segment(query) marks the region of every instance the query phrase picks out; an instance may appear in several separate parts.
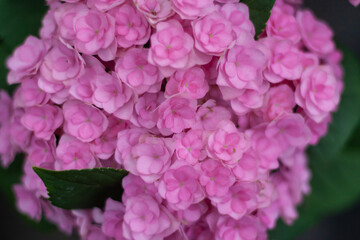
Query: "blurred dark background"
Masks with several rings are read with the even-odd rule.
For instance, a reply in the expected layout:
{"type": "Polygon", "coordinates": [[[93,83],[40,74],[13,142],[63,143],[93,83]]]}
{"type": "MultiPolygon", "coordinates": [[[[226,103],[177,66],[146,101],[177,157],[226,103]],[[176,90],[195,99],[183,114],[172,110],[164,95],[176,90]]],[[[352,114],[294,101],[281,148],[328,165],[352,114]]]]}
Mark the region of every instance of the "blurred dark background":
{"type": "MultiPolygon", "coordinates": [[[[313,10],[319,19],[324,19],[334,30],[336,39],[341,45],[345,45],[350,49],[360,58],[360,6],[356,8],[349,4],[347,0],[305,0],[305,6],[313,10]]],[[[339,240],[360,239],[360,198],[358,204],[343,212],[324,218],[321,222],[294,240],[339,240]]],[[[14,209],[8,201],[0,194],[0,221],[1,225],[0,239],[7,240],[29,239],[44,240],[74,240],[79,238],[74,236],[70,237],[65,236],[57,232],[43,232],[36,228],[31,224],[27,223],[20,215],[16,213],[14,209]]]]}

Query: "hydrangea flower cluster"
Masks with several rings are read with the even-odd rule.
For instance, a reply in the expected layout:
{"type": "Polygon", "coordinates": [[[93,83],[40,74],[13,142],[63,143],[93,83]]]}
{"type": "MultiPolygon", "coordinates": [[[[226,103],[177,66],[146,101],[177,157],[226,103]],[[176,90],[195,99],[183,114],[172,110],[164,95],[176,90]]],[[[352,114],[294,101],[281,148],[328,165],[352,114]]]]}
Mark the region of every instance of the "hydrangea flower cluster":
{"type": "Polygon", "coordinates": [[[39,38],[30,35],[6,62],[9,69],[8,83],[19,85],[12,98],[0,91],[0,152],[2,165],[6,167],[12,162],[16,153],[26,152],[23,181],[14,187],[19,210],[37,221],[43,215],[68,234],[75,228],[83,239],[149,240],[172,239],[257,240],[266,239],[266,229],[273,229],[280,216],[290,225],[297,216],[296,207],[310,190],[309,185],[310,174],[304,149],[310,144],[314,145],[327,131],[332,112],[336,110],[343,87],[341,62],[342,54],[335,47],[332,30],[309,11],[301,8],[301,1],[277,0],[266,26],[258,40],[254,40],[255,30],[246,5],[233,0],[48,0],[49,10],[43,20],[39,38]],[[50,205],[45,187],[41,180],[32,170],[32,166],[61,170],[109,167],[130,171],[123,181],[123,202],[108,199],[104,209],[74,210],[63,210],[50,205]]]}

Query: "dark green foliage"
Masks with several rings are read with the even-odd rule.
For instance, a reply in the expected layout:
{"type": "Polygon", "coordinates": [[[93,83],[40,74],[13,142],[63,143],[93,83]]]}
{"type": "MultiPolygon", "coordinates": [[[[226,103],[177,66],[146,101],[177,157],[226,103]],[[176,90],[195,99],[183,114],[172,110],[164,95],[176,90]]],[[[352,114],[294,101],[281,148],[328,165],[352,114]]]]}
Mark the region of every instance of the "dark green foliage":
{"type": "Polygon", "coordinates": [[[78,170],[58,171],[53,171],[34,167],[34,171],[38,174],[45,184],[49,193],[51,203],[58,207],[66,209],[80,209],[104,206],[106,199],[110,197],[112,199],[121,201],[121,197],[123,192],[122,185],[122,179],[127,175],[128,171],[109,168],[99,168],[78,170]]]}
{"type": "Polygon", "coordinates": [[[242,0],[241,2],[245,3],[249,8],[250,16],[251,21],[252,21],[255,27],[256,35],[255,33],[256,38],[259,34],[261,34],[264,29],[269,18],[271,13],[271,9],[272,9],[275,2],[275,0],[242,0]]]}

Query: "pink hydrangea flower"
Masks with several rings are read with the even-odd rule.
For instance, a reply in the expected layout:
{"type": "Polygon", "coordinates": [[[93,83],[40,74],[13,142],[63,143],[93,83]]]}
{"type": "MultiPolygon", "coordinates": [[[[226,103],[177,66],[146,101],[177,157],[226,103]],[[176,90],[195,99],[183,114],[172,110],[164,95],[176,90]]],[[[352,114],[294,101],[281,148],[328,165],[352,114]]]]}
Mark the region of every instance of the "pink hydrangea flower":
{"type": "MultiPolygon", "coordinates": [[[[89,239],[89,235],[92,235],[93,232],[97,232],[95,228],[99,229],[98,223],[100,225],[103,221],[103,212],[99,209],[95,207],[91,210],[81,210],[79,209],[75,210],[71,210],[71,214],[75,217],[75,224],[77,228],[78,226],[80,238],[89,239]]],[[[99,239],[103,239],[99,235],[99,239]]]]}
{"type": "Polygon", "coordinates": [[[262,209],[270,206],[272,202],[276,201],[275,200],[278,196],[276,192],[275,187],[273,183],[270,179],[266,179],[262,177],[260,178],[263,178],[257,181],[259,191],[257,193],[257,197],[256,195],[257,201],[257,207],[258,209],[262,209]]]}
{"type": "Polygon", "coordinates": [[[200,184],[198,180],[199,175],[195,169],[190,166],[186,165],[176,169],[171,169],[166,172],[162,178],[160,182],[158,187],[160,195],[164,198],[173,209],[177,210],[182,209],[182,210],[186,209],[191,205],[199,202],[204,199],[204,193],[200,184]]]}
{"type": "Polygon", "coordinates": [[[131,172],[132,174],[140,176],[144,181],[150,183],[155,181],[160,178],[169,167],[171,163],[171,159],[173,154],[174,149],[169,139],[159,138],[149,135],[135,129],[125,130],[119,133],[118,137],[117,150],[121,155],[116,158],[123,164],[124,168],[131,172]]]}
{"type": "Polygon", "coordinates": [[[263,114],[264,120],[269,121],[273,120],[283,114],[292,112],[295,105],[294,92],[289,86],[285,84],[280,84],[282,85],[275,86],[269,89],[269,90],[266,94],[265,99],[265,103],[261,110],[264,114],[264,116],[263,114]]]}
{"type": "MultiPolygon", "coordinates": [[[[102,51],[106,51],[114,41],[115,31],[115,21],[113,17],[106,13],[102,13],[94,10],[83,9],[85,10],[77,11],[76,15],[74,19],[74,23],[75,38],[74,42],[76,49],[80,52],[88,55],[92,55],[97,53],[101,55],[102,51]]],[[[110,59],[104,59],[107,60],[112,60],[110,59]]]]}
{"type": "Polygon", "coordinates": [[[289,163],[287,171],[282,171],[282,175],[286,178],[290,188],[290,193],[293,200],[295,204],[299,204],[303,198],[303,194],[309,194],[311,189],[309,184],[311,176],[311,172],[307,166],[307,159],[306,154],[302,151],[297,150],[291,155],[287,157],[290,158],[286,160],[282,159],[282,161],[289,163]]]}
{"type": "Polygon", "coordinates": [[[335,77],[333,72],[330,66],[326,65],[319,66],[315,66],[307,68],[302,75],[300,83],[297,87],[295,93],[295,100],[297,104],[303,108],[307,115],[317,122],[324,120],[328,113],[335,110],[339,102],[340,96],[339,83],[335,77]]]}
{"type": "Polygon", "coordinates": [[[160,23],[155,26],[157,31],[151,38],[151,48],[149,54],[149,62],[161,66],[171,66],[179,68],[184,68],[187,64],[189,56],[194,44],[194,41],[190,35],[184,32],[182,25],[178,21],[174,20],[168,20],[170,21],[160,23]]]}
{"type": "Polygon", "coordinates": [[[278,201],[277,203],[275,200],[269,207],[262,209],[260,209],[257,215],[259,219],[268,229],[272,229],[275,227],[277,219],[278,219],[280,214],[278,201]]]}
{"type": "Polygon", "coordinates": [[[214,200],[216,206],[220,214],[228,215],[237,220],[239,220],[246,214],[251,212],[256,209],[257,205],[257,201],[256,196],[259,190],[257,184],[254,182],[245,183],[247,182],[238,182],[229,188],[229,190],[226,195],[218,199],[214,200]]]}
{"type": "Polygon", "coordinates": [[[90,144],[82,142],[71,136],[64,134],[61,138],[57,147],[56,152],[57,160],[55,164],[55,169],[58,170],[81,169],[89,168],[93,168],[97,165],[96,160],[90,150],[90,144]]]}
{"type": "Polygon", "coordinates": [[[200,183],[205,189],[208,196],[213,197],[220,197],[226,195],[230,187],[235,181],[234,177],[229,169],[221,165],[219,161],[209,159],[201,163],[201,174],[199,179],[200,183]]]}
{"type": "MultiPolygon", "coordinates": [[[[183,224],[188,226],[193,224],[194,223],[198,224],[198,221],[201,219],[202,215],[206,213],[209,209],[208,203],[205,201],[201,201],[201,202],[194,204],[193,204],[187,208],[186,209],[177,211],[177,217],[183,224]]],[[[184,232],[183,235],[185,234],[184,232]]]]}
{"type": "Polygon", "coordinates": [[[287,12],[282,11],[282,9],[278,7],[274,7],[271,12],[271,15],[266,25],[266,32],[268,36],[278,37],[279,38],[289,40],[296,44],[300,41],[301,37],[299,26],[295,17],[291,14],[285,13],[287,12]]]}
{"type": "Polygon", "coordinates": [[[44,41],[32,36],[29,36],[22,45],[17,48],[14,52],[12,56],[9,57],[6,64],[10,71],[7,81],[10,84],[20,83],[23,77],[31,75],[35,75],[37,71],[41,64],[43,58],[46,52],[46,47],[44,41]]]}
{"type": "Polygon", "coordinates": [[[310,118],[306,118],[305,120],[306,124],[309,128],[310,129],[312,134],[312,138],[310,142],[310,144],[315,145],[317,144],[321,137],[323,137],[326,133],[328,129],[329,123],[332,121],[330,113],[328,116],[324,118],[325,119],[320,122],[316,122],[310,118]]]}
{"type": "Polygon", "coordinates": [[[75,98],[89,104],[92,104],[92,97],[94,92],[95,86],[95,82],[100,81],[105,78],[108,78],[109,74],[106,73],[105,68],[98,59],[91,56],[84,56],[84,58],[86,65],[85,69],[83,74],[73,81],[71,83],[69,91],[70,95],[75,98]]]}
{"type": "Polygon", "coordinates": [[[50,100],[50,95],[40,89],[38,85],[38,79],[35,77],[29,77],[23,79],[20,86],[17,91],[15,95],[16,96],[18,100],[15,104],[16,105],[22,107],[28,107],[47,104],[46,103],[50,100]]]}
{"type": "Polygon", "coordinates": [[[220,216],[216,224],[217,229],[216,231],[215,240],[231,240],[235,239],[258,240],[267,240],[266,229],[255,217],[251,216],[246,216],[240,220],[236,220],[229,217],[224,216],[220,216]]]}
{"type": "Polygon", "coordinates": [[[323,22],[316,19],[312,12],[308,10],[298,12],[296,17],[299,24],[303,41],[305,44],[305,46],[316,53],[323,54],[327,54],[333,51],[335,47],[335,45],[332,39],[333,35],[332,31],[327,24],[323,22]]]}
{"type": "Polygon", "coordinates": [[[110,10],[109,13],[111,15],[115,18],[115,37],[117,42],[120,47],[126,48],[130,47],[134,45],[143,45],[149,40],[151,29],[145,17],[133,7],[129,4],[124,4],[110,10]]]}
{"type": "Polygon", "coordinates": [[[201,55],[197,54],[193,49],[194,45],[194,40],[189,34],[185,32],[181,24],[173,19],[165,22],[161,22],[156,25],[156,33],[151,36],[151,47],[149,52],[148,59],[149,63],[159,66],[161,71],[165,77],[169,76],[177,69],[182,69],[191,67],[197,64],[204,64],[210,61],[211,58],[209,56],[201,55]]]}
{"type": "Polygon", "coordinates": [[[250,89],[259,90],[263,85],[263,79],[262,72],[265,68],[268,61],[268,54],[263,45],[255,44],[256,45],[249,44],[251,45],[236,45],[228,51],[220,63],[219,70],[219,74],[216,82],[219,86],[225,100],[231,99],[241,95],[242,93],[241,89],[250,89]]]}
{"type": "Polygon", "coordinates": [[[198,99],[203,98],[208,91],[209,87],[205,79],[205,73],[201,68],[197,67],[193,67],[185,70],[179,70],[174,73],[170,78],[170,79],[166,85],[165,93],[167,97],[172,97],[170,96],[178,95],[184,98],[194,99],[198,99]]]}
{"type": "Polygon", "coordinates": [[[119,132],[118,135],[118,139],[117,146],[115,154],[115,160],[120,164],[122,164],[124,159],[131,157],[131,151],[132,147],[139,143],[139,139],[143,137],[146,133],[145,129],[139,128],[131,128],[129,129],[123,129],[125,130],[119,132]]]}
{"type": "Polygon", "coordinates": [[[178,137],[176,141],[176,148],[175,146],[177,156],[180,160],[184,160],[185,161],[189,164],[193,165],[206,158],[207,157],[207,153],[206,153],[202,130],[189,130],[188,132],[179,136],[178,137]]]}
{"type": "Polygon", "coordinates": [[[283,181],[279,181],[276,185],[276,187],[279,197],[277,200],[278,202],[278,210],[283,220],[288,224],[292,224],[294,221],[298,216],[297,209],[296,211],[295,205],[291,198],[290,191],[288,184],[287,184],[284,179],[283,181]]]}
{"type": "Polygon", "coordinates": [[[106,73],[104,73],[101,78],[95,79],[94,88],[94,92],[92,98],[93,103],[98,107],[104,109],[107,113],[112,114],[121,119],[130,119],[133,111],[134,102],[133,97],[133,91],[128,86],[124,84],[119,80],[115,74],[111,75],[106,73]]]}
{"type": "Polygon", "coordinates": [[[131,151],[132,158],[124,159],[124,167],[134,174],[139,175],[146,182],[153,182],[162,176],[171,164],[171,159],[173,151],[165,144],[165,140],[149,136],[144,139],[138,144],[133,147],[131,151]]]}
{"type": "Polygon", "coordinates": [[[273,83],[277,83],[283,81],[284,79],[289,80],[296,80],[300,78],[303,71],[303,68],[301,60],[301,52],[295,47],[291,41],[285,40],[280,41],[275,38],[267,38],[261,42],[268,46],[272,53],[268,68],[264,72],[264,76],[269,82],[273,83]]]}
{"type": "Polygon", "coordinates": [[[130,119],[133,124],[140,127],[140,126],[149,129],[155,128],[157,123],[158,117],[158,113],[157,108],[165,99],[162,92],[158,92],[160,93],[146,93],[141,96],[137,101],[134,108],[134,114],[132,118],[130,119]]]}
{"type": "Polygon", "coordinates": [[[244,31],[248,33],[252,36],[256,35],[255,34],[255,29],[253,25],[253,24],[249,18],[249,10],[246,4],[240,3],[236,1],[235,0],[236,4],[231,4],[230,0],[229,3],[225,4],[221,7],[220,11],[225,17],[232,25],[233,31],[234,31],[236,35],[236,39],[237,39],[241,38],[244,33],[244,31]]]}
{"type": "Polygon", "coordinates": [[[124,205],[119,202],[115,201],[110,198],[106,201],[104,214],[103,219],[104,217],[103,223],[101,227],[102,231],[106,236],[114,238],[116,240],[120,240],[124,239],[123,236],[122,226],[123,222],[123,217],[125,210],[125,209],[124,205]]]}
{"type": "MultiPolygon", "coordinates": [[[[54,8],[50,7],[50,10],[47,12],[42,21],[42,24],[39,34],[42,39],[51,39],[55,36],[57,28],[57,27],[54,16],[54,8]]],[[[55,6],[56,4],[52,5],[55,6]]]]}
{"type": "Polygon", "coordinates": [[[147,57],[149,50],[145,49],[131,48],[121,57],[117,60],[115,68],[117,74],[122,81],[134,89],[135,93],[142,94],[146,92],[155,93],[159,91],[161,86],[161,82],[163,78],[157,67],[147,62],[147,57]]]}
{"type": "MultiPolygon", "coordinates": [[[[74,225],[79,229],[78,232],[78,233],[82,239],[89,239],[90,236],[94,231],[96,235],[96,231],[95,228],[99,228],[99,227],[92,224],[93,218],[92,220],[91,211],[89,210],[72,210],[71,213],[75,218],[75,222],[74,225]]],[[[104,239],[99,236],[98,235],[99,239],[104,239]]]]}
{"type": "Polygon", "coordinates": [[[232,173],[233,173],[237,180],[248,182],[257,180],[259,172],[260,159],[253,150],[247,150],[249,151],[245,152],[241,159],[238,162],[232,169],[232,173]]]}
{"type": "Polygon", "coordinates": [[[32,192],[26,189],[23,185],[19,184],[13,186],[14,191],[17,201],[16,205],[19,211],[25,214],[31,218],[39,222],[42,216],[42,212],[39,198],[35,196],[36,195],[32,192]]]}
{"type": "Polygon", "coordinates": [[[235,113],[239,115],[243,115],[255,109],[258,109],[262,107],[264,103],[264,95],[268,89],[268,85],[266,84],[265,86],[258,91],[257,90],[247,89],[244,90],[242,95],[239,96],[235,98],[230,101],[232,110],[234,110],[235,113]]]}
{"type": "MultiPolygon", "coordinates": [[[[341,63],[343,59],[343,54],[340,50],[336,50],[329,54],[328,54],[324,60],[327,64],[331,66],[335,75],[337,79],[343,79],[344,73],[343,67],[342,67],[341,63]]],[[[340,80],[339,82],[341,82],[340,80]]]]}
{"type": "Polygon", "coordinates": [[[20,150],[25,151],[28,147],[30,143],[32,135],[32,131],[28,130],[22,123],[22,118],[24,115],[24,110],[20,108],[18,108],[14,110],[12,118],[9,126],[10,136],[11,143],[15,145],[18,148],[20,148],[20,150]]]}
{"type": "Polygon", "coordinates": [[[247,133],[251,136],[252,144],[252,146],[254,150],[256,155],[259,157],[260,161],[259,163],[262,168],[269,169],[275,169],[279,167],[278,157],[279,157],[283,150],[282,146],[280,144],[276,139],[272,138],[266,136],[264,132],[264,127],[258,127],[258,128],[248,131],[251,133],[247,133]]]}
{"type": "MultiPolygon", "coordinates": [[[[32,163],[26,160],[23,168],[24,174],[21,178],[21,181],[26,190],[31,191],[40,201],[40,198],[49,198],[48,192],[45,185],[40,177],[34,172],[32,163]]],[[[51,164],[44,164],[39,167],[43,167],[49,169],[53,169],[53,163],[51,164]]]]}
{"type": "Polygon", "coordinates": [[[105,12],[119,5],[120,5],[127,1],[125,0],[87,0],[87,5],[91,8],[95,8],[101,11],[105,12]]]}
{"type": "Polygon", "coordinates": [[[69,98],[73,98],[72,97],[69,92],[69,88],[65,88],[61,90],[52,94],[50,100],[55,104],[61,105],[62,104],[69,98]]]}
{"type": "Polygon", "coordinates": [[[265,131],[266,136],[271,139],[277,139],[281,145],[283,149],[289,146],[297,147],[302,148],[308,144],[311,139],[311,133],[310,129],[306,125],[304,119],[301,115],[297,114],[285,114],[279,118],[272,121],[267,127],[265,131]]]}
{"type": "Polygon", "coordinates": [[[190,0],[175,0],[173,1],[172,2],[173,6],[172,6],[175,11],[179,14],[182,19],[193,19],[201,17],[206,15],[215,10],[215,6],[214,5],[213,0],[194,0],[196,1],[190,0]]]}
{"type": "Polygon", "coordinates": [[[72,43],[76,36],[76,35],[73,24],[74,24],[74,19],[77,13],[88,8],[83,4],[82,3],[76,4],[70,4],[64,3],[66,4],[61,4],[54,12],[54,17],[57,24],[58,30],[57,30],[60,37],[72,43]]]}
{"type": "MultiPolygon", "coordinates": [[[[50,81],[44,78],[40,75],[38,79],[38,83],[37,84],[40,90],[46,92],[44,93],[53,94],[49,96],[52,101],[53,96],[56,96],[56,94],[62,93],[65,91],[69,92],[68,91],[68,90],[62,82],[58,82],[50,81]]],[[[55,100],[54,102],[56,102],[55,100]]]]}
{"type": "Polygon", "coordinates": [[[195,42],[195,46],[198,50],[207,54],[220,55],[229,48],[231,44],[235,41],[235,33],[233,30],[231,22],[225,20],[223,15],[220,12],[216,11],[198,20],[193,22],[193,26],[195,42]]]}
{"type": "Polygon", "coordinates": [[[33,165],[35,166],[48,168],[52,168],[55,161],[55,155],[56,141],[55,136],[53,136],[47,141],[42,139],[32,138],[32,140],[29,147],[27,160],[33,165]]]}
{"type": "Polygon", "coordinates": [[[145,15],[145,16],[151,24],[155,24],[158,22],[163,21],[175,13],[172,10],[172,5],[171,1],[165,0],[133,0],[139,11],[145,15]]]}
{"type": "Polygon", "coordinates": [[[14,161],[16,153],[17,147],[8,139],[11,139],[11,131],[10,127],[11,127],[10,123],[1,123],[0,126],[0,161],[1,165],[5,168],[7,167],[14,161]]]}
{"type": "Polygon", "coordinates": [[[230,120],[232,116],[230,112],[226,108],[221,106],[217,106],[215,101],[211,99],[211,100],[206,101],[203,105],[201,105],[197,111],[196,116],[196,125],[192,128],[198,129],[202,129],[210,131],[215,131],[219,122],[223,120],[230,120]]]}
{"type": "Polygon", "coordinates": [[[109,159],[115,152],[117,140],[117,133],[127,128],[128,124],[124,121],[120,120],[114,116],[110,116],[109,118],[108,116],[108,123],[109,121],[108,127],[105,131],[101,136],[90,143],[90,147],[93,154],[97,156],[99,158],[105,160],[109,159]]]}
{"type": "Polygon", "coordinates": [[[178,97],[174,97],[167,100],[161,104],[158,110],[159,114],[159,119],[157,123],[157,126],[163,135],[169,135],[172,133],[179,133],[185,129],[189,128],[193,125],[195,120],[196,102],[195,100],[190,100],[178,97]]]}
{"type": "Polygon", "coordinates": [[[63,112],[65,121],[64,126],[64,130],[67,134],[71,135],[84,142],[90,142],[97,138],[101,136],[108,126],[108,121],[105,115],[101,111],[94,107],[83,103],[79,101],[75,100],[71,100],[64,103],[63,108],[63,112]]]}
{"type": "Polygon", "coordinates": [[[226,165],[232,166],[236,164],[242,156],[245,151],[250,147],[250,143],[248,137],[243,133],[239,131],[231,121],[223,121],[219,123],[218,128],[215,132],[210,135],[207,141],[207,149],[208,155],[216,159],[220,160],[226,165]]]}
{"type": "Polygon", "coordinates": [[[126,239],[140,240],[145,239],[162,239],[167,236],[168,236],[174,232],[179,228],[179,224],[171,213],[165,207],[161,205],[155,200],[150,196],[140,195],[129,199],[127,201],[124,218],[123,229],[123,234],[126,239]]]}
{"type": "Polygon", "coordinates": [[[43,201],[41,202],[42,204],[41,205],[43,209],[44,215],[48,220],[56,225],[62,231],[66,234],[70,235],[71,234],[74,227],[74,217],[75,216],[71,215],[70,211],[59,208],[54,206],[48,201],[47,202],[43,201]]]}
{"type": "Polygon", "coordinates": [[[124,189],[124,192],[122,196],[122,201],[125,205],[126,203],[128,198],[135,197],[141,195],[153,196],[160,204],[163,200],[159,194],[158,191],[157,187],[155,187],[154,183],[148,183],[144,182],[141,178],[130,173],[128,175],[123,178],[122,185],[124,189]]]}
{"type": "Polygon", "coordinates": [[[57,83],[65,81],[74,79],[78,77],[83,73],[84,67],[84,63],[82,59],[78,53],[74,50],[69,48],[60,42],[56,42],[53,47],[46,55],[40,69],[41,71],[41,76],[48,81],[57,83]]]}
{"type": "Polygon", "coordinates": [[[34,132],[35,136],[42,139],[49,140],[53,134],[55,130],[61,126],[63,122],[63,116],[60,108],[55,106],[46,104],[42,106],[25,108],[25,112],[21,119],[21,123],[29,130],[34,132]]]}

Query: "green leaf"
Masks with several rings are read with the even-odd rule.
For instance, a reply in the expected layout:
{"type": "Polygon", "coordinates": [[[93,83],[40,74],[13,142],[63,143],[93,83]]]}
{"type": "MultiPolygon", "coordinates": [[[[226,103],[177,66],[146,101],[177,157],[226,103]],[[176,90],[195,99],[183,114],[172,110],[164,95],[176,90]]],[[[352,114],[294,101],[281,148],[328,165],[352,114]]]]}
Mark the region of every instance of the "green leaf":
{"type": "Polygon", "coordinates": [[[34,171],[38,174],[45,184],[49,193],[50,198],[49,199],[52,204],[58,207],[66,209],[78,209],[91,208],[96,206],[101,207],[103,206],[107,198],[110,198],[121,201],[121,197],[123,192],[122,185],[122,179],[127,175],[128,171],[109,168],[99,168],[78,170],[58,171],[53,171],[35,167],[33,167],[34,171]]]}
{"type": "Polygon", "coordinates": [[[335,157],[344,147],[354,132],[360,120],[360,64],[354,55],[347,49],[343,49],[344,57],[343,63],[345,74],[344,82],[345,86],[345,89],[341,97],[341,101],[337,112],[333,114],[333,120],[329,128],[327,135],[321,140],[317,146],[309,147],[308,152],[311,161],[329,161],[335,157]]]}
{"type": "Polygon", "coordinates": [[[360,199],[360,158],[360,138],[356,135],[360,133],[360,64],[352,53],[348,49],[343,49],[344,59],[343,64],[345,72],[345,90],[342,95],[342,99],[338,111],[333,116],[333,121],[330,126],[327,136],[322,139],[318,145],[308,149],[309,164],[313,176],[311,181],[312,193],[304,199],[304,203],[298,208],[299,217],[292,226],[287,226],[281,220],[273,232],[270,233],[270,239],[275,240],[283,240],[293,239],[308,228],[314,225],[323,217],[342,210],[348,207],[360,199]]]}
{"type": "Polygon", "coordinates": [[[250,16],[250,18],[253,23],[255,27],[256,34],[255,35],[256,37],[263,32],[264,29],[269,18],[271,13],[271,9],[272,9],[275,2],[275,0],[242,0],[241,2],[245,3],[249,8],[250,16]]]}

